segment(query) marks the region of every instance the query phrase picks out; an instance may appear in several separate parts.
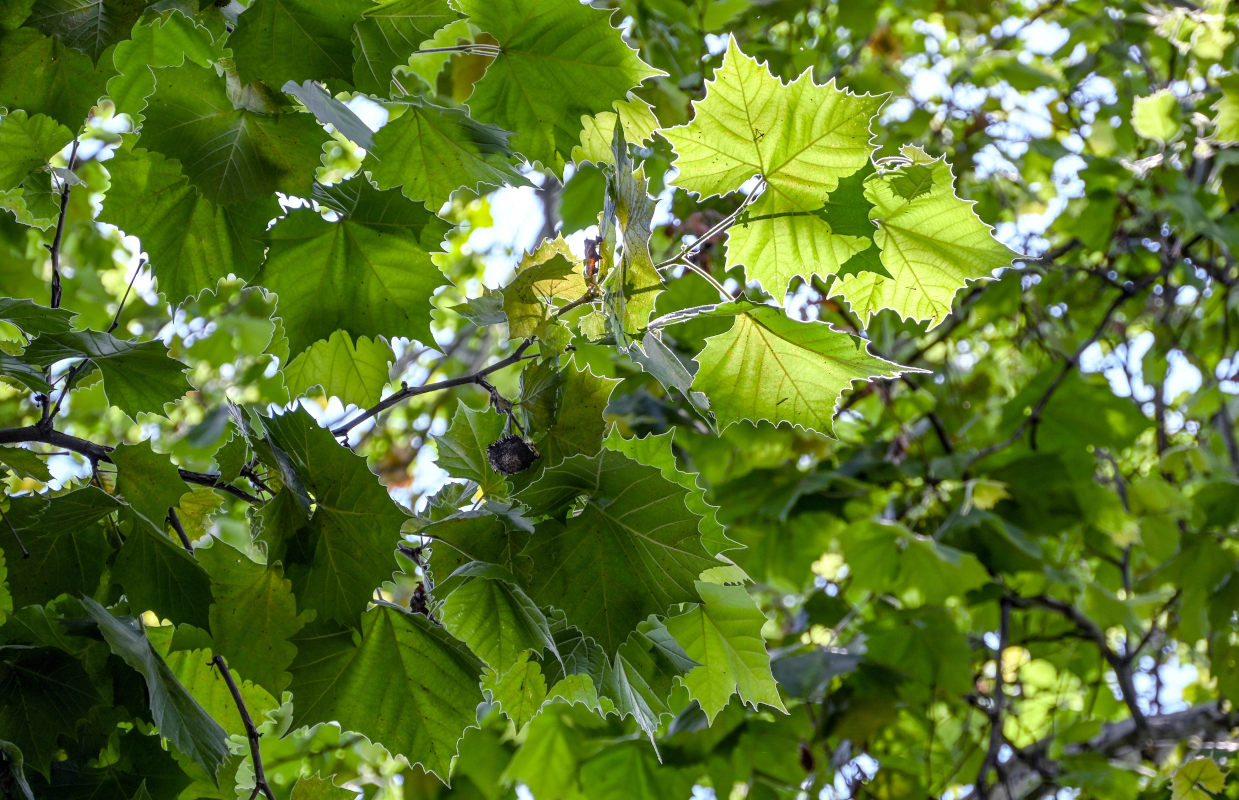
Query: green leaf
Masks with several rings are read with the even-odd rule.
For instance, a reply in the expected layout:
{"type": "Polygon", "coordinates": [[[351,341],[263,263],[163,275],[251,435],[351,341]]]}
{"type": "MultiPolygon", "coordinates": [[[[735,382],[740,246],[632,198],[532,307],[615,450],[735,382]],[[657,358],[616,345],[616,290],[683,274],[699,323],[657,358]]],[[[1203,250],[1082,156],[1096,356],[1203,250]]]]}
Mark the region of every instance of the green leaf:
{"type": "Polygon", "coordinates": [[[460,0],[459,5],[472,23],[495,38],[502,52],[487,68],[485,76],[475,85],[468,104],[474,116],[514,132],[513,145],[530,159],[542,162],[547,168],[558,172],[580,139],[581,118],[610,110],[614,102],[627,98],[627,93],[648,78],[665,74],[646,65],[608,22],[609,12],[593,9],[571,0],[460,0]]]}
{"type": "Polygon", "coordinates": [[[620,452],[637,462],[659,469],[663,477],[687,489],[686,507],[700,518],[699,526],[704,547],[714,555],[725,550],[736,549],[739,545],[727,537],[724,527],[718,520],[716,514],[718,507],[709,503],[705,497],[705,489],[701,486],[697,475],[682,471],[678,468],[673,450],[675,435],[674,431],[628,439],[623,437],[617,429],[613,429],[604,444],[607,449],[620,452]]]}
{"type": "Polygon", "coordinates": [[[455,571],[447,581],[440,581],[436,589],[438,596],[447,593],[438,612],[440,620],[447,631],[462,641],[485,663],[502,674],[518,661],[522,653],[556,649],[544,614],[519,586],[504,577],[510,577],[505,570],[480,562],[473,562],[455,571]]]}
{"type": "MultiPolygon", "coordinates": [[[[408,518],[366,466],[366,462],[337,443],[328,430],[319,427],[303,408],[263,420],[270,446],[286,456],[278,465],[286,486],[304,486],[314,499],[312,517],[295,522],[292,516],[284,521],[288,528],[266,534],[278,539],[284,550],[287,572],[301,607],[317,610],[320,619],[349,623],[355,622],[380,583],[389,579],[396,566],[394,552],[400,527],[408,518]]],[[[274,559],[279,553],[269,553],[269,559],[274,559]]]]}
{"type": "Polygon", "coordinates": [[[84,52],[96,62],[109,46],[129,37],[131,29],[151,2],[147,0],[111,0],[107,3],[78,0],[37,0],[27,24],[57,38],[71,48],[84,52]]]}
{"type": "Polygon", "coordinates": [[[179,506],[181,497],[189,490],[180,478],[177,467],[171,463],[168,456],[155,453],[147,440],[138,444],[118,446],[110,455],[117,468],[116,479],[116,490],[134,510],[158,530],[163,529],[170,510],[179,506]]]}
{"type": "Polygon", "coordinates": [[[127,113],[138,125],[142,121],[147,99],[155,90],[155,69],[180,66],[188,59],[203,67],[221,56],[222,47],[207,28],[178,10],[170,10],[146,16],[146,22],[133,27],[131,38],[118,44],[112,58],[118,74],[109,79],[106,89],[107,96],[114,104],[118,113],[127,113]]]}
{"type": "Polygon", "coordinates": [[[221,205],[244,204],[267,198],[276,191],[307,196],[312,187],[326,135],[310,115],[295,113],[268,113],[233,106],[223,81],[212,68],[191,64],[160,70],[156,92],[150,97],[142,132],[142,144],[180,162],[190,181],[211,201],[221,205]]]}
{"type": "Polygon", "coordinates": [[[1225,775],[1214,760],[1210,758],[1195,758],[1181,765],[1172,778],[1171,789],[1172,800],[1211,800],[1214,793],[1223,791],[1226,779],[1225,775]]]}
{"type": "Polygon", "coordinates": [[[615,709],[623,716],[632,716],[640,729],[652,738],[664,715],[673,713],[667,701],[676,679],[682,679],[685,672],[697,666],[697,662],[688,657],[662,625],[646,622],[631,634],[604,669],[601,683],[603,691],[613,701],[615,709]]]}
{"type": "Polygon", "coordinates": [[[240,80],[244,84],[260,79],[272,87],[283,86],[287,81],[349,79],[353,71],[351,28],[371,4],[366,0],[256,0],[240,16],[228,42],[233,51],[240,80]]]}
{"type": "Polygon", "coordinates": [[[176,679],[172,672],[152,647],[138,620],[116,618],[92,598],[83,597],[82,602],[87,613],[99,626],[100,631],[114,654],[143,676],[152,717],[161,734],[213,778],[228,756],[226,732],[203,709],[176,679]]]}
{"type": "Polygon", "coordinates": [[[490,513],[494,506],[484,506],[482,510],[471,510],[458,513],[424,527],[417,532],[432,542],[431,569],[437,583],[444,581],[456,570],[473,561],[494,564],[515,573],[519,559],[517,555],[533,529],[530,523],[522,519],[523,526],[519,528],[511,524],[513,515],[501,516],[497,513],[490,513]]]}
{"type": "Polygon", "coordinates": [[[460,187],[476,193],[481,186],[531,186],[530,182],[514,168],[508,143],[509,133],[494,126],[476,122],[463,110],[416,102],[403,102],[392,107],[393,117],[375,136],[374,154],[375,160],[369,164],[375,184],[384,189],[400,186],[404,195],[437,210],[460,187]]]}
{"type": "Polygon", "coordinates": [[[733,693],[738,693],[742,701],[754,706],[765,704],[785,712],[770,666],[770,658],[760,632],[767,619],[743,587],[697,582],[697,590],[703,602],[691,611],[667,620],[666,627],[691,658],[700,663],[683,678],[683,682],[693,698],[697,700],[711,722],[726,705],[733,693]]]}
{"type": "Polygon", "coordinates": [[[26,764],[46,777],[59,748],[57,742],[61,734],[71,734],[81,720],[102,700],[94,684],[76,659],[56,649],[21,646],[0,646],[0,694],[7,699],[0,706],[0,729],[5,737],[19,748],[26,764]]]}
{"type": "Polygon", "coordinates": [[[29,27],[6,31],[0,41],[0,95],[9,109],[23,109],[30,115],[45,114],[73,130],[80,129],[92,107],[103,92],[106,79],[112,72],[111,66],[105,58],[96,67],[87,55],[71,49],[57,38],[45,36],[29,27]]]}
{"type": "MultiPolygon", "coordinates": [[[[733,38],[703,100],[694,101],[694,118],[690,123],[661,131],[676,152],[677,184],[703,198],[733,192],[754,175],[763,175],[774,198],[772,213],[803,211],[819,208],[841,180],[866,164],[873,150],[869,122],[884,99],[868,95],[858,96],[836,89],[833,81],[821,86],[814,83],[809,69],[787,86],[772,76],[766,67],[743,53],[733,38]]],[[[785,287],[771,285],[766,289],[776,293],[785,287]]]]}
{"type": "Polygon", "coordinates": [[[312,387],[321,387],[326,395],[338,397],[343,403],[366,407],[377,401],[389,380],[389,364],[396,360],[390,345],[381,339],[358,338],[355,344],[345,332],[337,330],[326,340],[319,340],[291,361],[283,370],[285,384],[294,397],[305,396],[312,387]]]}
{"type": "Polygon", "coordinates": [[[74,313],[63,308],[50,308],[39,305],[28,299],[0,298],[0,319],[13,324],[29,335],[35,335],[45,333],[63,333],[69,331],[74,313]]]}
{"type": "MultiPolygon", "coordinates": [[[[244,736],[246,732],[242,718],[229,688],[214,664],[212,651],[206,649],[193,649],[163,653],[166,663],[177,679],[211,717],[219,722],[228,734],[235,736],[244,736]]],[[[247,710],[257,724],[262,724],[263,716],[279,706],[278,701],[263,689],[238,676],[234,676],[247,710]]],[[[154,633],[148,629],[148,635],[154,637],[154,633]]]]}
{"type": "Polygon", "coordinates": [[[555,704],[534,718],[526,730],[524,741],[505,769],[502,779],[504,783],[518,782],[525,785],[536,798],[569,798],[581,796],[577,781],[578,762],[584,757],[584,750],[588,746],[582,731],[572,724],[572,715],[564,704],[555,704]]]}
{"type": "Polygon", "coordinates": [[[111,334],[97,331],[77,331],[73,332],[40,335],[27,348],[24,354],[26,359],[45,367],[65,359],[83,357],[93,362],[102,374],[105,394],[111,404],[133,418],[140,412],[162,413],[163,405],[179,399],[192,388],[185,377],[185,365],[169,356],[167,346],[158,340],[144,341],[118,339],[111,334]]]}
{"type": "Polygon", "coordinates": [[[589,787],[589,798],[599,800],[679,800],[693,795],[693,781],[689,773],[661,763],[652,749],[637,742],[624,742],[603,750],[580,766],[580,779],[583,785],[589,787]]]}
{"type": "Polygon", "coordinates": [[[1221,144],[1230,144],[1239,143],[1239,76],[1232,74],[1219,78],[1218,83],[1223,95],[1211,107],[1216,113],[1214,120],[1215,127],[1214,136],[1221,144]]]}
{"type": "Polygon", "coordinates": [[[898,376],[898,366],[870,355],[864,340],[836,331],[825,323],[792,321],[776,308],[738,303],[719,308],[740,310],[730,331],[708,339],[705,349],[695,357],[700,366],[692,386],[708,395],[716,418],[724,428],[740,420],[782,422],[827,435],[833,431],[832,417],[840,396],[854,381],[898,376]]]}
{"type": "Polygon", "coordinates": [[[338,328],[354,337],[402,336],[433,343],[429,327],[431,294],[446,281],[431,259],[430,251],[442,238],[447,226],[420,206],[411,203],[396,192],[378,192],[360,177],[329,190],[333,198],[348,204],[339,222],[329,222],[313,209],[294,209],[270,231],[271,244],[268,257],[256,281],[279,294],[278,314],[282,317],[292,354],[299,354],[317,340],[328,339],[338,328]]]}
{"type": "Polygon", "coordinates": [[[563,521],[552,519],[539,524],[522,554],[530,560],[521,581],[535,602],[563,609],[569,622],[596,639],[610,652],[614,652],[645,617],[662,614],[674,603],[691,601],[695,596],[693,583],[701,572],[717,564],[701,546],[697,516],[686,510],[687,491],[662,477],[657,469],[641,465],[614,451],[604,451],[595,457],[577,455],[566,459],[523,492],[520,498],[534,508],[564,513],[567,504],[583,494],[588,497],[581,512],[563,521]]]}
{"type": "Polygon", "coordinates": [[[512,722],[518,733],[537,715],[548,696],[546,681],[536,660],[531,660],[529,652],[520,655],[511,667],[501,672],[489,667],[483,676],[482,687],[491,693],[493,701],[497,703],[512,722]]]}
{"type": "Polygon", "coordinates": [[[13,498],[5,515],[31,555],[25,559],[10,532],[0,531],[0,545],[8,564],[21,564],[21,569],[10,569],[8,583],[15,607],[45,603],[61,594],[93,593],[97,588],[107,560],[113,551],[103,531],[96,523],[122,505],[98,488],[86,487],[70,493],[49,498],[33,495],[13,498]]]}
{"type": "Polygon", "coordinates": [[[7,378],[11,381],[24,386],[36,392],[51,393],[53,389],[42,369],[38,368],[27,362],[24,358],[12,356],[0,351],[0,376],[7,378]]]}
{"type": "Polygon", "coordinates": [[[220,207],[190,184],[179,163],[154,152],[139,150],[129,152],[120,151],[106,164],[112,179],[99,218],[139,238],[163,293],[171,303],[177,303],[203,289],[214,288],[219,280],[231,273],[246,281],[254,276],[262,260],[267,222],[281,212],[273,196],[241,207],[220,207]]]}
{"type": "Polygon", "coordinates": [[[432,37],[437,30],[460,17],[444,0],[386,0],[377,6],[372,6],[363,13],[362,19],[353,26],[353,84],[359,91],[389,97],[393,88],[392,73],[396,67],[405,65],[423,42],[432,37]]]}
{"type": "Polygon", "coordinates": [[[1176,138],[1182,126],[1182,114],[1178,97],[1168,88],[1154,92],[1149,95],[1135,98],[1132,107],[1132,125],[1137,134],[1145,138],[1155,140],[1164,144],[1176,138]]]}
{"type": "Polygon", "coordinates": [[[31,450],[15,447],[0,447],[0,464],[8,468],[13,475],[20,479],[30,478],[45,483],[51,480],[51,475],[42,457],[31,450]]]}
{"type": "Polygon", "coordinates": [[[209,574],[214,601],[210,608],[210,630],[216,651],[225,657],[230,668],[279,697],[291,679],[287,669],[295,657],[296,649],[291,640],[307,621],[308,614],[298,615],[290,583],[279,566],[257,564],[224,542],[215,542],[212,546],[196,550],[195,556],[209,574]]]}
{"type": "Polygon", "coordinates": [[[113,565],[113,576],[124,592],[134,613],[151,609],[161,618],[205,628],[208,623],[208,610],[212,600],[209,578],[194,558],[179,544],[173,542],[159,531],[136,519],[113,565]]]}
{"type": "Polygon", "coordinates": [[[446,432],[434,437],[437,450],[436,464],[453,477],[475,481],[487,495],[502,491],[506,480],[490,466],[486,451],[487,446],[502,437],[505,426],[505,417],[488,409],[478,411],[458,401],[457,409],[446,432]]]}
{"type": "Polygon", "coordinates": [[[954,295],[970,281],[989,278],[994,271],[1008,268],[1015,253],[995,240],[989,227],[977,217],[970,203],[955,196],[951,169],[943,159],[930,159],[921,148],[908,146],[901,151],[909,163],[900,168],[870,176],[865,182],[865,197],[874,205],[869,215],[879,224],[874,238],[881,252],[881,260],[890,277],[867,271],[834,280],[830,293],[842,295],[856,312],[868,319],[882,309],[891,308],[901,317],[914,321],[929,320],[931,329],[949,316],[954,295]],[[907,200],[897,188],[910,171],[928,167],[933,173],[932,189],[907,200]]]}
{"type": "Polygon", "coordinates": [[[296,724],[307,725],[336,721],[345,730],[357,732],[445,779],[464,729],[476,725],[476,708],[483,698],[477,682],[483,666],[464,646],[422,616],[405,613],[382,604],[363,615],[360,638],[347,631],[307,635],[297,639],[298,655],[292,667],[293,679],[291,688],[296,699],[296,724]]]}
{"type": "Polygon", "coordinates": [[[28,116],[26,112],[18,109],[11,111],[0,119],[0,189],[9,189],[17,186],[33,171],[47,166],[49,160],[74,138],[72,133],[53,119],[39,114],[28,116]]]}
{"type": "MultiPolygon", "coordinates": [[[[961,596],[990,582],[990,576],[976,556],[942,544],[926,537],[914,535],[903,526],[864,521],[852,524],[840,537],[853,582],[858,588],[886,592],[917,592],[920,604],[938,604],[950,597],[961,596]]],[[[911,600],[905,599],[904,606],[916,605],[911,600]]]]}
{"type": "Polygon", "coordinates": [[[332,126],[339,133],[360,147],[369,150],[373,148],[373,132],[350,108],[325,90],[317,83],[307,80],[299,84],[290,80],[282,86],[282,91],[299,99],[321,124],[332,126]]]}

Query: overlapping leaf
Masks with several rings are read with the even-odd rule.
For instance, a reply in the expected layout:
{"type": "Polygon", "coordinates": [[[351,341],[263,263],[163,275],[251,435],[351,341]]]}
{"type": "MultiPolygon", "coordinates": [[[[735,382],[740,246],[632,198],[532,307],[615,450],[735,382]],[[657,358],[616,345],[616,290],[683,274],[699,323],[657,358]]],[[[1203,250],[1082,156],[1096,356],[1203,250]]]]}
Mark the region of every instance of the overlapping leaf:
{"type": "Polygon", "coordinates": [[[349,79],[353,72],[352,45],[350,34],[353,25],[370,6],[369,0],[256,0],[240,16],[228,42],[233,51],[238,73],[243,84],[260,79],[272,87],[282,87],[287,81],[349,79]]]}
{"type": "Polygon", "coordinates": [[[293,675],[291,688],[296,698],[296,724],[307,725],[336,721],[345,729],[361,734],[445,779],[463,731],[476,723],[476,708],[483,698],[477,682],[483,666],[462,644],[420,615],[407,614],[383,604],[364,614],[360,636],[347,631],[305,635],[297,639],[298,655],[291,668],[293,675]]]}
{"type": "Polygon", "coordinates": [[[245,280],[254,276],[261,262],[267,221],[279,214],[279,207],[273,196],[239,207],[221,207],[203,195],[182,172],[180,164],[157,153],[139,150],[119,153],[106,164],[112,180],[99,218],[139,238],[150,259],[150,265],[158,280],[159,289],[174,304],[206,288],[213,288],[219,279],[231,273],[245,280]]]}
{"type": "Polygon", "coordinates": [[[284,551],[288,574],[301,607],[317,610],[320,619],[349,623],[356,621],[379,584],[388,579],[396,566],[394,555],[399,529],[407,518],[361,459],[338,445],[328,431],[318,426],[303,409],[262,420],[268,435],[268,448],[286,486],[298,487],[313,498],[313,510],[308,520],[293,513],[279,517],[282,529],[263,532],[279,544],[278,550],[284,551]]]}
{"type": "Polygon", "coordinates": [[[395,192],[379,192],[361,177],[331,189],[324,197],[343,218],[330,222],[317,211],[305,208],[293,210],[270,231],[271,244],[267,260],[255,281],[279,294],[278,313],[283,319],[292,355],[297,355],[318,340],[327,339],[339,329],[354,337],[403,336],[433,343],[429,328],[431,294],[446,281],[430,256],[446,230],[446,224],[395,192]]]}
{"type": "Polygon", "coordinates": [[[353,84],[360,91],[387,97],[393,88],[392,73],[395,68],[406,64],[422,42],[432,37],[437,30],[458,18],[458,14],[443,0],[385,0],[378,5],[365,10],[360,21],[353,26],[353,84]]]}
{"type": "Polygon", "coordinates": [[[688,124],[662,131],[676,152],[677,184],[704,197],[732,193],[756,174],[765,178],[765,193],[729,232],[728,267],[743,263],[748,277],[760,281],[767,291],[780,296],[795,275],[832,274],[865,246],[864,238],[837,230],[828,209],[828,198],[843,179],[864,167],[873,151],[869,123],[884,99],[841,91],[831,83],[816,85],[809,70],[787,85],[772,76],[765,66],[742,53],[733,39],[703,99],[694,103],[695,118],[688,124]]]}
{"type": "Polygon", "coordinates": [[[882,309],[891,309],[905,319],[928,320],[932,328],[949,316],[954,295],[968,282],[990,277],[993,272],[1009,267],[1014,253],[994,239],[991,230],[976,216],[971,204],[955,196],[951,169],[944,159],[930,159],[921,148],[905,147],[902,152],[909,163],[903,167],[869,177],[864,184],[865,197],[874,205],[869,215],[878,223],[878,231],[873,235],[889,278],[872,272],[859,273],[835,280],[830,292],[842,295],[856,312],[868,318],[882,309]]]}
{"type": "Polygon", "coordinates": [[[527,571],[520,576],[534,601],[562,609],[572,623],[613,653],[644,618],[665,613],[670,604],[694,599],[693,583],[702,571],[717,564],[701,546],[697,517],[685,507],[687,491],[662,477],[657,469],[641,465],[612,450],[594,456],[574,455],[547,472],[521,495],[532,507],[562,514],[571,500],[582,495],[589,497],[580,513],[561,521],[552,519],[538,525],[522,555],[529,559],[527,571]]]}
{"type": "Polygon", "coordinates": [[[236,107],[230,99],[224,81],[212,68],[191,63],[161,70],[156,90],[149,100],[141,140],[142,144],[180,162],[187,177],[208,199],[220,205],[243,204],[266,198],[276,191],[302,195],[309,194],[326,134],[310,115],[287,111],[274,113],[236,107]]]}
{"type": "Polygon", "coordinates": [[[528,157],[558,172],[578,143],[582,117],[610,110],[613,102],[625,99],[629,91],[660,72],[643,63],[608,21],[608,14],[570,0],[463,0],[458,4],[474,24],[497,39],[502,53],[488,66],[485,76],[476,85],[468,103],[473,116],[514,132],[513,146],[528,157]]]}
{"type": "Polygon", "coordinates": [[[381,188],[400,187],[405,195],[436,210],[461,186],[474,191],[481,186],[528,186],[530,182],[514,168],[507,142],[510,134],[494,126],[477,122],[461,109],[447,108],[426,103],[406,102],[393,107],[393,118],[375,136],[374,155],[376,160],[370,163],[371,175],[381,188]]]}
{"type": "Polygon", "coordinates": [[[683,678],[683,683],[711,721],[726,706],[732,694],[737,693],[744,702],[754,705],[765,704],[785,711],[771,671],[770,658],[760,631],[767,620],[743,587],[697,582],[697,588],[703,603],[690,611],[666,620],[667,628],[690,658],[700,663],[683,678]]]}
{"type": "Polygon", "coordinates": [[[312,387],[320,386],[327,395],[338,397],[343,403],[367,406],[377,401],[389,379],[389,365],[395,358],[390,345],[378,338],[358,337],[355,342],[344,331],[336,330],[328,339],[317,341],[290,362],[284,370],[285,384],[295,396],[305,395],[312,387]]]}

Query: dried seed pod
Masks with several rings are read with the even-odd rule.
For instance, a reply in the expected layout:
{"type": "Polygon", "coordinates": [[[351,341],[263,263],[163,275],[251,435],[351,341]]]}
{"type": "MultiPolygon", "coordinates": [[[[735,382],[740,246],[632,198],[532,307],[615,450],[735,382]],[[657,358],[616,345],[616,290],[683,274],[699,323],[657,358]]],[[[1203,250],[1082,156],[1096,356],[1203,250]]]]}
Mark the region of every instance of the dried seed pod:
{"type": "Polygon", "coordinates": [[[534,446],[520,436],[513,434],[498,440],[487,447],[487,453],[490,463],[496,472],[507,475],[511,475],[527,470],[541,455],[534,446]]]}

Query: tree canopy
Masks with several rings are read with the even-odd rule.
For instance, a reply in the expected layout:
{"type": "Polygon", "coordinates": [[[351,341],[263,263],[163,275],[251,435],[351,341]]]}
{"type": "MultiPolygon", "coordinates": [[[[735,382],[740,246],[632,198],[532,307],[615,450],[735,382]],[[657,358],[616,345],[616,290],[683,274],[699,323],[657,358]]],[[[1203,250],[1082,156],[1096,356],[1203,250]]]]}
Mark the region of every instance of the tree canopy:
{"type": "Polygon", "coordinates": [[[1226,3],[717,0],[124,0],[19,0],[0,12],[0,793],[6,798],[573,798],[1239,798],[1234,770],[1239,713],[1239,19],[1226,3]]]}

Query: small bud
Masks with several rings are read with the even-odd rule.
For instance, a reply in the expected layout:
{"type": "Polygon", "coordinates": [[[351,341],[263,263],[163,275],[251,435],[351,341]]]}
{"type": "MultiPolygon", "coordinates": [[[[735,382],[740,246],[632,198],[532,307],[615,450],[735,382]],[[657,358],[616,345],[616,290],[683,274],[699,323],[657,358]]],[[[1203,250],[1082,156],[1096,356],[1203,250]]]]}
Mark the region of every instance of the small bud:
{"type": "Polygon", "coordinates": [[[507,475],[512,475],[526,470],[541,456],[533,445],[517,435],[509,435],[487,446],[487,453],[490,463],[496,472],[507,475]]]}

